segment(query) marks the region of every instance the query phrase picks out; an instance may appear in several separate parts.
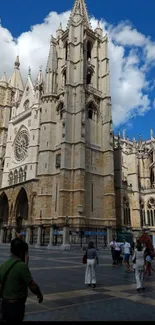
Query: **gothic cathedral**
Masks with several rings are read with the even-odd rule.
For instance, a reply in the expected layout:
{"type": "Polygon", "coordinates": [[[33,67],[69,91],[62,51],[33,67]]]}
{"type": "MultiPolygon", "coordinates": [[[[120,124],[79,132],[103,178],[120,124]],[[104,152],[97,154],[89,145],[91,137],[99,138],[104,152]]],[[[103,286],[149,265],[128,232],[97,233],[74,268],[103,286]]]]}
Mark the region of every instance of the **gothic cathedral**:
{"type": "MultiPolygon", "coordinates": [[[[65,32],[60,24],[55,37],[51,37],[49,54],[44,78],[41,68],[35,82],[32,81],[30,68],[24,84],[20,71],[19,56],[15,61],[13,75],[7,80],[5,73],[0,81],[0,223],[2,227],[26,226],[43,224],[48,226],[53,222],[59,226],[63,225],[67,216],[71,227],[78,229],[84,228],[114,229],[118,226],[125,226],[135,230],[146,224],[145,207],[140,193],[142,185],[150,188],[150,180],[149,167],[145,169],[147,175],[143,175],[143,166],[142,157],[145,151],[145,162],[148,166],[148,156],[152,154],[151,147],[144,151],[145,143],[127,140],[113,135],[112,122],[109,71],[108,46],[108,40],[99,24],[95,30],[92,29],[84,0],[76,0],[70,16],[65,32]]],[[[152,198],[150,211],[155,203],[152,198]]]]}

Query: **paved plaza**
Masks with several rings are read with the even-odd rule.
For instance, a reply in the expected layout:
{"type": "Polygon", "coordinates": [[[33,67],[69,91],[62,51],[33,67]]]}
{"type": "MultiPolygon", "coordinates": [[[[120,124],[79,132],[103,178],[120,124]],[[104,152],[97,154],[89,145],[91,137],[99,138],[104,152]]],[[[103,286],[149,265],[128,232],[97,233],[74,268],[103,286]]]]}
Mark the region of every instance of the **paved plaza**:
{"type": "MultiPolygon", "coordinates": [[[[102,250],[99,254],[100,265],[97,268],[97,280],[98,284],[95,289],[89,289],[84,286],[84,279],[85,267],[81,262],[83,254],[81,250],[75,249],[69,252],[49,251],[45,248],[40,249],[30,248],[30,268],[34,278],[41,288],[44,295],[44,303],[38,304],[36,297],[29,293],[29,297],[27,301],[25,320],[30,321],[91,321],[89,320],[98,321],[104,320],[109,321],[113,321],[154,320],[155,318],[155,277],[154,273],[151,277],[146,277],[146,292],[137,295],[133,271],[132,273],[126,273],[123,266],[112,266],[110,252],[102,250]]],[[[1,245],[0,263],[2,263],[9,255],[9,245],[1,245]]]]}

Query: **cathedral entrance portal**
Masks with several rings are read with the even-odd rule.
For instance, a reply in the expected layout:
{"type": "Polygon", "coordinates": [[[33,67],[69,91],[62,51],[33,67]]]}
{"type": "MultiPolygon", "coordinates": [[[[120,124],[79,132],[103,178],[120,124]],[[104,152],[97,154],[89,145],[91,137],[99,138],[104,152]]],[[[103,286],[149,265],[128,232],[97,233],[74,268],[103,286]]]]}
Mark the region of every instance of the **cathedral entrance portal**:
{"type": "Polygon", "coordinates": [[[27,220],[28,218],[28,199],[27,194],[24,188],[22,188],[19,193],[16,200],[15,210],[16,216],[17,231],[20,231],[22,227],[23,223],[23,220],[27,220]]]}
{"type": "Polygon", "coordinates": [[[8,222],[9,212],[9,205],[7,195],[3,192],[0,197],[0,225],[2,225],[2,223],[6,223],[8,222]]]}

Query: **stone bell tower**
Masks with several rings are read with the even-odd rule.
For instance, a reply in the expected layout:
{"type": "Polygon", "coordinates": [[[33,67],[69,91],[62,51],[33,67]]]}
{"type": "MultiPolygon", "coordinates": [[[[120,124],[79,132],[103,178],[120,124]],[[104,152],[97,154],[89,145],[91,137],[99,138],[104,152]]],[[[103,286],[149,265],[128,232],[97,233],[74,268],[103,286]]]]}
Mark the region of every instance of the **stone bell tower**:
{"type": "Polygon", "coordinates": [[[43,184],[48,184],[48,195],[51,196],[51,213],[58,223],[64,222],[65,216],[69,216],[69,224],[77,227],[82,226],[104,227],[115,226],[115,206],[114,183],[113,150],[113,140],[111,110],[111,103],[109,87],[109,63],[107,49],[107,36],[103,36],[103,32],[99,24],[94,32],[92,29],[84,0],[76,0],[68,22],[67,31],[62,31],[62,25],[58,28],[56,38],[52,37],[46,71],[45,88],[44,94],[42,100],[42,106],[38,174],[39,178],[42,179],[43,184]]]}

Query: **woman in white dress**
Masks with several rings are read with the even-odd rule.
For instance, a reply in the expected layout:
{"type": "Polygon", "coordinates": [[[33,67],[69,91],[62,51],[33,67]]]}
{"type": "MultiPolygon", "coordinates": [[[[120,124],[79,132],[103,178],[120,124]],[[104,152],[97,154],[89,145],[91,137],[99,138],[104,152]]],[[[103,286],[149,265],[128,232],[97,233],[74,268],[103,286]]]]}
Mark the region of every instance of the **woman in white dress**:
{"type": "Polygon", "coordinates": [[[133,255],[132,260],[135,265],[135,275],[137,287],[137,291],[143,290],[145,289],[144,286],[144,249],[140,241],[137,241],[136,249],[135,250],[133,255]]]}

